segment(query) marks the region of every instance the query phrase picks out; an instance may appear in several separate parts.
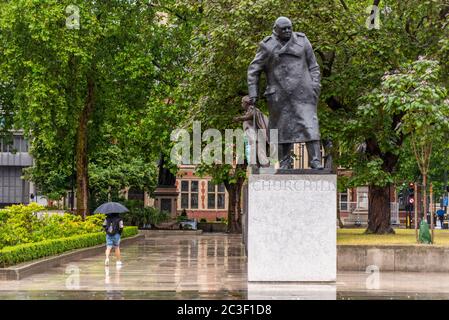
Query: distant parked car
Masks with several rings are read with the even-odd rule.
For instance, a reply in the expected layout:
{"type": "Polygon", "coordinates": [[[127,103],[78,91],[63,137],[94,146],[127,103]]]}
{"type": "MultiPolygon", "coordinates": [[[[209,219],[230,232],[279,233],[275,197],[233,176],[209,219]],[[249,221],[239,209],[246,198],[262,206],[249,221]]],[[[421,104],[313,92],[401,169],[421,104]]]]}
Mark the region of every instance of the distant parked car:
{"type": "Polygon", "coordinates": [[[196,219],[192,219],[194,220],[185,220],[180,222],[180,229],[187,230],[197,230],[197,223],[196,219]]]}

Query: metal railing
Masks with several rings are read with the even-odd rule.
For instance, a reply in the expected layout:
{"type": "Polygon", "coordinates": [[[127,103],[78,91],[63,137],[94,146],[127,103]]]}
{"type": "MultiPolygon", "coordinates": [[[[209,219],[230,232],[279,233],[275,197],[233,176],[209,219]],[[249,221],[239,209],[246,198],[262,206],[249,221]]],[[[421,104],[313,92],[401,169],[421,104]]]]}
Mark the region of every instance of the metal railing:
{"type": "Polygon", "coordinates": [[[366,207],[364,202],[341,202],[339,203],[340,209],[339,207],[340,211],[343,211],[351,213],[357,210],[357,209],[362,210],[366,210],[367,208],[367,204],[366,207]]]}
{"type": "Polygon", "coordinates": [[[399,203],[397,202],[391,202],[390,205],[390,215],[391,213],[390,220],[390,224],[393,225],[398,225],[400,224],[399,211],[399,203]]]}
{"type": "MultiPolygon", "coordinates": [[[[356,221],[361,221],[361,217],[360,216],[359,211],[366,211],[368,207],[366,203],[367,202],[341,202],[340,201],[339,206],[340,211],[348,212],[349,214],[354,216],[356,221]]],[[[400,223],[399,212],[399,203],[397,202],[391,202],[390,205],[390,223],[393,225],[399,225],[400,223]]]]}
{"type": "Polygon", "coordinates": [[[366,203],[364,202],[344,202],[344,201],[339,203],[340,208],[340,212],[341,211],[349,212],[349,216],[345,219],[345,224],[353,224],[356,226],[361,226],[363,222],[367,218],[362,217],[361,212],[366,212],[367,208],[366,203]]]}

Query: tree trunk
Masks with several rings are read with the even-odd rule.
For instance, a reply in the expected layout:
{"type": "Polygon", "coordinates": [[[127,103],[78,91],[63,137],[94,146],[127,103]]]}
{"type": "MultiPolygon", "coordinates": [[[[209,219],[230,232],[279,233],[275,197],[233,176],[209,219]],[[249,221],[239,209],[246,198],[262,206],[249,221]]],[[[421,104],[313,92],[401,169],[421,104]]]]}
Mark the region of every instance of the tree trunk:
{"type": "Polygon", "coordinates": [[[227,231],[230,233],[242,233],[241,208],[241,193],[244,179],[238,179],[237,183],[233,184],[225,183],[225,186],[228,192],[228,224],[227,231]]]}
{"type": "Polygon", "coordinates": [[[339,227],[340,228],[344,228],[344,224],[342,223],[340,209],[340,198],[337,192],[337,219],[339,227]]]}
{"type": "Polygon", "coordinates": [[[426,220],[427,222],[427,174],[425,173],[423,173],[423,188],[422,190],[423,194],[422,198],[423,208],[423,212],[421,218],[426,220]]]}
{"type": "Polygon", "coordinates": [[[94,79],[89,75],[87,82],[87,95],[84,107],[80,116],[77,130],[76,153],[76,170],[77,210],[77,214],[85,218],[88,213],[88,145],[88,122],[92,113],[94,105],[94,79]]]}
{"type": "Polygon", "coordinates": [[[418,226],[418,208],[419,203],[418,190],[418,185],[416,182],[414,185],[414,220],[415,232],[416,242],[419,243],[418,226]]]}
{"type": "Polygon", "coordinates": [[[367,229],[364,233],[389,234],[393,234],[394,231],[390,224],[391,213],[390,208],[390,201],[389,197],[390,189],[390,185],[385,186],[381,187],[370,185],[368,199],[369,197],[368,220],[368,225],[367,229]]]}
{"type": "Polygon", "coordinates": [[[430,219],[431,229],[431,243],[434,244],[434,217],[433,198],[433,186],[431,182],[430,186],[429,197],[430,201],[429,206],[430,219]]]}
{"type": "MultiPolygon", "coordinates": [[[[368,227],[365,233],[374,233],[379,234],[394,233],[390,220],[391,216],[390,205],[390,184],[383,187],[378,187],[373,185],[369,185],[369,190],[368,227]]],[[[383,153],[377,141],[373,138],[366,139],[367,149],[366,148],[367,153],[370,157],[379,157],[383,160],[382,169],[384,172],[391,173],[395,170],[399,157],[391,152],[383,153]]],[[[399,123],[401,118],[400,115],[396,115],[393,119],[393,128],[399,123]]],[[[398,148],[402,145],[402,141],[403,137],[401,136],[397,143],[398,148]]]]}

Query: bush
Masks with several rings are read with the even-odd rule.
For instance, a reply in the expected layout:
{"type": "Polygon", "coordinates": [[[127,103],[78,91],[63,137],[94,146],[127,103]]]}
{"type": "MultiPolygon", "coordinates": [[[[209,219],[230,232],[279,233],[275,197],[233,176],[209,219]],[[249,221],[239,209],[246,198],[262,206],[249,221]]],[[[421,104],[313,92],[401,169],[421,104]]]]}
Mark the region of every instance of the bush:
{"type": "Polygon", "coordinates": [[[128,227],[124,227],[122,234],[122,238],[130,237],[138,234],[138,228],[134,226],[126,226],[128,227]]]}
{"type": "MultiPolygon", "coordinates": [[[[95,233],[79,235],[57,239],[46,240],[34,243],[30,243],[6,247],[0,250],[0,267],[6,267],[31,260],[58,254],[71,250],[94,246],[105,243],[105,232],[97,232],[95,233]]],[[[135,227],[125,227],[122,234],[123,239],[137,234],[139,230],[135,227]]]]}
{"type": "Polygon", "coordinates": [[[204,218],[201,218],[200,221],[200,223],[205,223],[208,221],[204,218]]]}
{"type": "Polygon", "coordinates": [[[179,215],[181,216],[177,216],[176,219],[176,220],[178,223],[181,222],[189,220],[187,216],[179,215]]]}
{"type": "Polygon", "coordinates": [[[125,224],[137,226],[141,228],[145,227],[149,225],[153,226],[162,222],[169,220],[170,216],[167,212],[163,211],[159,211],[158,209],[151,207],[146,207],[144,208],[136,208],[129,212],[124,214],[124,220],[125,224]]]}
{"type": "Polygon", "coordinates": [[[43,206],[38,205],[34,202],[29,205],[15,205],[7,207],[4,209],[0,210],[1,214],[0,225],[0,248],[10,245],[16,245],[16,244],[33,242],[33,232],[41,227],[41,223],[35,212],[43,210],[43,206]]]}
{"type": "Polygon", "coordinates": [[[45,207],[32,203],[28,205],[13,205],[0,210],[0,249],[6,246],[13,246],[21,244],[37,242],[45,240],[67,237],[71,236],[98,232],[102,231],[102,223],[105,217],[104,215],[96,215],[88,216],[83,222],[82,217],[67,213],[63,215],[56,214],[54,215],[43,214],[39,216],[37,213],[43,211],[45,207]]]}
{"type": "Polygon", "coordinates": [[[69,214],[65,214],[61,215],[43,216],[41,220],[41,227],[34,232],[32,242],[36,242],[44,240],[67,237],[77,235],[100,232],[103,230],[102,225],[105,215],[98,214],[86,217],[84,222],[80,216],[69,214]]]}

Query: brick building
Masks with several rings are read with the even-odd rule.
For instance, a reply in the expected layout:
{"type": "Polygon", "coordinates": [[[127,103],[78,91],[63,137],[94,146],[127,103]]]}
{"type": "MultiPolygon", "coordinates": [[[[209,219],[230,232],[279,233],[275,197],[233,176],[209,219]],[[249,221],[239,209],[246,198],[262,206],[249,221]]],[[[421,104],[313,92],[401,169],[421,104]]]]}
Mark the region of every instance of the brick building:
{"type": "Polygon", "coordinates": [[[180,215],[184,208],[190,218],[195,218],[199,220],[203,218],[209,221],[215,221],[220,218],[227,218],[228,200],[228,195],[224,185],[222,184],[216,185],[211,182],[211,177],[198,177],[195,173],[195,166],[191,165],[182,165],[177,175],[176,186],[178,194],[177,205],[177,213],[180,215]]]}

